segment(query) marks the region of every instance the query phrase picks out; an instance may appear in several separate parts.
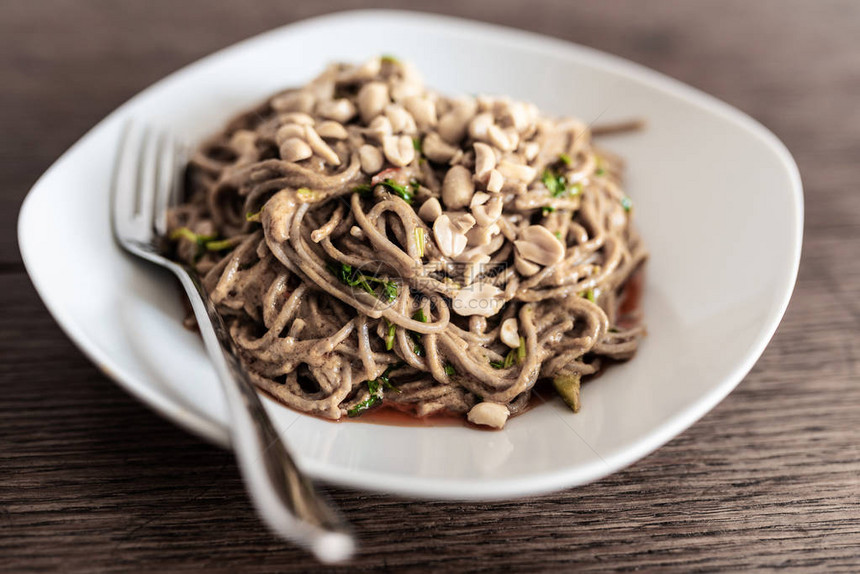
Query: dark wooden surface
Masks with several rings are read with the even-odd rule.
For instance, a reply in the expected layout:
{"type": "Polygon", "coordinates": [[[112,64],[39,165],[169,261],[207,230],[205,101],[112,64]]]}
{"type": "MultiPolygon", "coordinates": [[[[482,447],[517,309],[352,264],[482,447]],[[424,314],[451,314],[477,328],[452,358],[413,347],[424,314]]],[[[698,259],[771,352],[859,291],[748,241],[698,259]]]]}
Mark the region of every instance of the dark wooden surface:
{"type": "MultiPolygon", "coordinates": [[[[492,504],[424,503],[333,488],[332,495],[359,533],[362,550],[351,568],[517,571],[591,569],[709,571],[747,568],[860,571],[860,166],[860,3],[852,1],[611,2],[418,0],[400,4],[521,27],[589,45],[640,62],[712,93],[756,117],[783,139],[799,163],[806,192],[806,231],[798,286],[782,326],[751,374],[720,406],[667,446],[624,471],[589,486],[549,496],[492,504]]],[[[0,345],[0,570],[125,571],[306,571],[315,567],[309,557],[267,535],[251,510],[230,454],[189,436],[130,398],[92,366],[55,326],[23,272],[14,232],[18,206],[35,178],[89,127],[143,87],[200,56],[266,29],[312,15],[362,6],[360,1],[139,1],[3,0],[0,13],[0,345]]]]}

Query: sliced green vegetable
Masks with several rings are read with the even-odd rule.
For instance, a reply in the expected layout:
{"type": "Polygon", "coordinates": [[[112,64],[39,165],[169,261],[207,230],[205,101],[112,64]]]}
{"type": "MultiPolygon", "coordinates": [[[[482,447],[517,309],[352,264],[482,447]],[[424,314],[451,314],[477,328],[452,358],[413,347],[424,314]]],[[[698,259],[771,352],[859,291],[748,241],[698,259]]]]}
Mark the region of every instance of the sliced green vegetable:
{"type": "Polygon", "coordinates": [[[556,211],[556,208],[551,206],[544,206],[540,209],[542,209],[542,215],[544,216],[548,215],[548,214],[556,211]]]}
{"type": "Polygon", "coordinates": [[[508,353],[503,364],[504,368],[509,368],[516,362],[517,354],[517,349],[511,349],[508,353]]]}
{"type": "Polygon", "coordinates": [[[205,248],[209,251],[221,251],[235,248],[235,243],[230,239],[223,239],[225,240],[210,241],[205,244],[205,248]]]}
{"type": "Polygon", "coordinates": [[[246,221],[251,222],[260,222],[261,220],[261,216],[262,210],[259,211],[254,213],[255,212],[250,212],[246,213],[246,221]]]}
{"type": "Polygon", "coordinates": [[[451,364],[447,363],[446,363],[444,367],[444,371],[448,376],[452,376],[456,374],[456,370],[455,369],[451,364]]]}
{"type": "Polygon", "coordinates": [[[557,392],[568,406],[576,413],[580,411],[580,398],[581,380],[579,375],[559,375],[553,378],[553,385],[557,392]]]}
{"type": "Polygon", "coordinates": [[[417,137],[413,137],[412,140],[414,149],[420,154],[421,152],[422,154],[422,143],[421,139],[417,137]]]}
{"type": "Polygon", "coordinates": [[[216,239],[217,239],[217,235],[206,235],[198,234],[186,227],[180,227],[172,231],[169,238],[174,241],[181,239],[185,239],[197,244],[200,248],[204,248],[207,243],[216,239]]]}
{"type": "Polygon", "coordinates": [[[385,63],[398,64],[399,60],[394,56],[389,54],[383,54],[380,58],[381,61],[385,63]]]}
{"type": "Polygon", "coordinates": [[[217,235],[208,235],[198,234],[186,227],[180,227],[171,232],[169,238],[174,241],[184,239],[196,244],[196,252],[193,259],[195,265],[207,250],[214,251],[220,251],[229,247],[233,247],[228,240],[217,240],[217,235]]]}
{"type": "Polygon", "coordinates": [[[396,326],[395,324],[388,322],[388,329],[387,334],[385,340],[386,346],[386,350],[392,350],[395,342],[396,326]]]}
{"type": "Polygon", "coordinates": [[[353,193],[358,193],[362,195],[366,195],[372,192],[372,186],[369,184],[359,184],[353,188],[353,193]]]}
{"type": "Polygon", "coordinates": [[[419,258],[423,258],[425,254],[425,242],[426,244],[425,235],[425,230],[420,227],[416,227],[414,231],[415,238],[418,251],[419,258]]]}
{"type": "Polygon", "coordinates": [[[427,319],[424,313],[423,309],[418,309],[413,315],[413,319],[420,322],[426,323],[427,319]]]}
{"type": "Polygon", "coordinates": [[[317,195],[316,191],[306,187],[300,187],[296,192],[301,198],[308,201],[312,201],[316,199],[317,195]]]}
{"type": "Polygon", "coordinates": [[[584,292],[583,297],[594,303],[596,302],[596,298],[594,289],[592,288],[593,289],[589,289],[584,292]]]}
{"type": "Polygon", "coordinates": [[[523,337],[520,337],[520,345],[516,348],[510,349],[503,361],[490,361],[490,365],[494,368],[499,369],[506,369],[512,367],[515,363],[520,364],[525,358],[527,353],[525,345],[525,341],[523,337]]]}
{"type": "Polygon", "coordinates": [[[562,153],[559,157],[559,161],[566,165],[571,165],[572,161],[572,158],[567,154],[566,153],[562,153]]]}

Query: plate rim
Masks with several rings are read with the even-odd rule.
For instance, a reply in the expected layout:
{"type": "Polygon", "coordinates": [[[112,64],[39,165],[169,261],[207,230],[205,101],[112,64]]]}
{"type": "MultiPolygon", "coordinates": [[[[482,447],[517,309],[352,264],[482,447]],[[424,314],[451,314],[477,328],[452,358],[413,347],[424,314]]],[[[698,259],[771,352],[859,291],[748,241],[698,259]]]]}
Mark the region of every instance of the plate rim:
{"type": "Polygon", "coordinates": [[[797,281],[803,238],[804,207],[802,182],[796,162],[783,142],[765,126],[739,109],[701,90],[646,66],[600,50],[539,33],[457,17],[407,10],[360,9],[336,12],[292,22],[252,36],[210,53],[170,73],[137,93],[108,114],[65,151],[32,185],[20,208],[17,227],[19,249],[26,271],[40,298],[63,332],[104,374],[149,408],[200,438],[226,448],[230,445],[228,428],[200,412],[188,410],[132,373],[128,373],[89,337],[59,303],[51,300],[48,288],[38,280],[38,265],[28,254],[27,233],[31,207],[43,181],[66,163],[71,155],[105,125],[117,121],[134,102],[145,97],[176,76],[203,65],[225,52],[303,27],[333,24],[362,18],[415,20],[445,26],[455,31],[467,31],[480,42],[486,39],[501,38],[536,51],[564,50],[584,58],[597,67],[629,77],[661,92],[675,95],[729,122],[761,140],[775,155],[789,177],[795,240],[791,247],[791,268],[788,272],[788,280],[779,286],[778,303],[769,313],[756,340],[729,375],[683,410],[656,427],[645,436],[614,454],[592,463],[527,477],[482,480],[409,477],[406,481],[393,479],[391,473],[352,469],[348,474],[313,460],[301,460],[302,467],[310,476],[328,483],[365,490],[430,499],[469,500],[488,500],[539,494],[573,487],[603,478],[643,458],[683,432],[717,405],[741,382],[758,360],[771,340],[785,313],[797,281]]]}

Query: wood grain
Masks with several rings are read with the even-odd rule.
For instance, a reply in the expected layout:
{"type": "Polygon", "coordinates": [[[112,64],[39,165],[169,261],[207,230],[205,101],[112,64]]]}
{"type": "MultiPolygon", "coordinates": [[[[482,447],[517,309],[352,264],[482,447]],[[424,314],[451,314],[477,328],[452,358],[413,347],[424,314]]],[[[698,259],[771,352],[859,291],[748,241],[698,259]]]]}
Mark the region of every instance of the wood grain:
{"type": "MultiPolygon", "coordinates": [[[[332,488],[330,493],[359,533],[362,551],[352,570],[518,571],[599,570],[736,571],[747,568],[858,572],[860,565],[860,197],[860,105],[860,4],[850,1],[727,1],[574,3],[557,0],[413,1],[395,5],[476,18],[537,31],[602,49],[650,66],[712,93],[761,120],[786,142],[800,165],[806,192],[806,226],[803,258],[796,293],[776,337],[749,376],[720,406],[668,445],[628,469],[591,485],[548,496],[491,504],[419,502],[332,488]]],[[[230,454],[201,442],[153,414],[113,385],[73,347],[46,312],[23,272],[14,235],[16,211],[29,186],[58,155],[115,106],[163,75],[212,51],[263,30],[309,16],[364,5],[357,0],[229,2],[5,0],[0,25],[0,293],[0,571],[200,571],[302,572],[316,568],[309,557],[267,535],[249,506],[230,454]]]]}

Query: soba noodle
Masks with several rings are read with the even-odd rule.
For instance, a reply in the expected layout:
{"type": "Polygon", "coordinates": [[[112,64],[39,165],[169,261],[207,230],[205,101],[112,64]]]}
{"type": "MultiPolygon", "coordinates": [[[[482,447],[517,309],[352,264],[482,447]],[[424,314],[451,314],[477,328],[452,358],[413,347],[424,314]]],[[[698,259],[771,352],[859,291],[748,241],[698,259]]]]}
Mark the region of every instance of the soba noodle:
{"type": "Polygon", "coordinates": [[[631,222],[632,204],[620,186],[622,160],[593,146],[590,127],[578,120],[546,118],[531,104],[490,96],[449,98],[426,89],[410,65],[384,56],[359,65],[334,64],[306,86],[277,94],[257,108],[239,116],[195,153],[187,168],[185,202],[171,210],[169,223],[177,257],[194,266],[228,324],[249,373],[260,388],[294,409],[333,419],[358,415],[383,403],[420,416],[442,411],[467,415],[475,423],[497,427],[525,409],[537,380],[550,379],[568,403],[578,411],[580,378],[597,372],[605,361],[632,358],[643,330],[635,313],[618,313],[627,286],[647,254],[631,222]]]}

